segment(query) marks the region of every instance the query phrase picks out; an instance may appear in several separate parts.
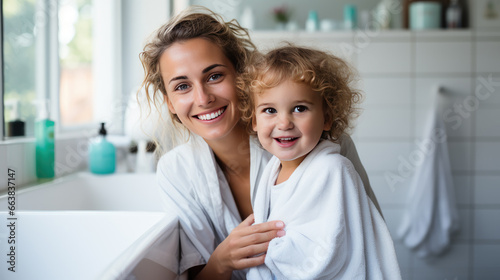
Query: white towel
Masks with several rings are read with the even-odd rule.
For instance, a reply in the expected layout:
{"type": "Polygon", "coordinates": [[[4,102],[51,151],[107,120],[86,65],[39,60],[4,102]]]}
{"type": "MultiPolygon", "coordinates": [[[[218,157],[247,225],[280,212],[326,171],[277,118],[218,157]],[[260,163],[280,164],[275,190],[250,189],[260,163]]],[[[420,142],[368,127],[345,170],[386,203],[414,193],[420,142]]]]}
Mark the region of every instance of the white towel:
{"type": "Polygon", "coordinates": [[[279,219],[285,223],[286,236],[271,240],[267,252],[264,265],[253,267],[248,270],[247,279],[323,279],[327,280],[338,279],[401,279],[399,268],[391,237],[383,218],[365,192],[362,181],[351,162],[339,154],[340,146],[329,141],[321,141],[284,183],[274,185],[281,162],[275,157],[271,159],[263,174],[255,195],[252,199],[256,223],[279,219]]]}
{"type": "Polygon", "coordinates": [[[459,229],[458,214],[449,158],[447,142],[446,128],[443,119],[443,109],[446,97],[441,89],[436,96],[436,101],[429,121],[424,140],[419,146],[418,150],[414,150],[414,156],[419,152],[422,157],[421,163],[417,166],[411,181],[407,206],[398,234],[406,246],[413,249],[419,257],[435,256],[441,254],[449,246],[451,234],[459,229]]]}

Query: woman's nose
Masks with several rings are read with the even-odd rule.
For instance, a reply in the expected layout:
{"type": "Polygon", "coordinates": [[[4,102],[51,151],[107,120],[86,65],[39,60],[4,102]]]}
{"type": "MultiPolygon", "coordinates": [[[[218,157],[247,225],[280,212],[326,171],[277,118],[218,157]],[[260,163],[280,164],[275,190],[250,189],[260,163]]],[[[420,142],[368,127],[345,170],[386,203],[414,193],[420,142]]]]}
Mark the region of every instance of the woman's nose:
{"type": "Polygon", "coordinates": [[[200,86],[195,91],[195,97],[194,97],[197,104],[197,105],[201,106],[205,106],[213,102],[215,99],[214,95],[213,95],[206,90],[205,88],[200,86]]]}
{"type": "Polygon", "coordinates": [[[278,126],[277,124],[278,129],[283,130],[289,130],[293,128],[294,127],[293,122],[288,114],[283,114],[278,117],[278,126]]]}

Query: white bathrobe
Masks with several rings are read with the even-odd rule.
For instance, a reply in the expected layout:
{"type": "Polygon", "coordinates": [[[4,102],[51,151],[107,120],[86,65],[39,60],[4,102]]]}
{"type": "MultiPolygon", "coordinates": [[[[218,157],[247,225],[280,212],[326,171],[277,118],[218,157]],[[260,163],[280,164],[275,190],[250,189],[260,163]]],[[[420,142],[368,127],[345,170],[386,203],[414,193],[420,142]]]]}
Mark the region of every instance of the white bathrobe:
{"type": "Polygon", "coordinates": [[[401,279],[399,268],[391,237],[383,218],[366,194],[360,177],[349,160],[339,154],[340,146],[329,141],[321,141],[285,182],[275,185],[280,167],[280,160],[274,156],[265,169],[255,195],[253,206],[256,224],[272,220],[284,220],[286,235],[271,241],[267,253],[264,265],[248,269],[247,279],[273,279],[272,274],[278,279],[401,279]]]}
{"type": "MultiPolygon", "coordinates": [[[[171,150],[160,159],[157,170],[157,178],[166,211],[178,214],[180,223],[180,257],[178,273],[182,274],[188,269],[195,266],[206,264],[210,256],[215,249],[242,220],[240,216],[229,186],[222,171],[216,162],[212,151],[203,139],[197,136],[191,136],[190,141],[171,150]]],[[[259,181],[263,171],[271,156],[268,152],[261,148],[256,137],[250,137],[250,158],[251,162],[250,179],[251,196],[255,197],[255,185],[259,181]]],[[[358,164],[355,168],[365,174],[351,139],[347,137],[342,140],[346,148],[345,153],[351,156],[358,164]]],[[[233,279],[245,279],[246,271],[233,271],[233,279]]],[[[367,192],[372,194],[371,199],[377,203],[366,176],[367,192]]],[[[161,258],[151,258],[161,264],[161,258]]]]}

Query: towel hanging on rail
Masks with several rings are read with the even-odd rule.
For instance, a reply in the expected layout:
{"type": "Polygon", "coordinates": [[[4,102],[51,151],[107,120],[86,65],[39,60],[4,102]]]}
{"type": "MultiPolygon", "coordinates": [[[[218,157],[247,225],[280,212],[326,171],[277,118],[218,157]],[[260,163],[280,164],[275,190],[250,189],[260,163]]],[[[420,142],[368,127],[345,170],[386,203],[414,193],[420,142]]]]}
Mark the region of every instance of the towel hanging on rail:
{"type": "Polygon", "coordinates": [[[449,246],[451,234],[459,229],[459,222],[448,151],[446,129],[443,119],[443,109],[446,97],[441,87],[438,92],[429,121],[421,147],[425,147],[420,165],[417,166],[409,185],[409,195],[406,210],[398,234],[406,246],[414,250],[419,257],[435,256],[441,254],[449,246]]]}

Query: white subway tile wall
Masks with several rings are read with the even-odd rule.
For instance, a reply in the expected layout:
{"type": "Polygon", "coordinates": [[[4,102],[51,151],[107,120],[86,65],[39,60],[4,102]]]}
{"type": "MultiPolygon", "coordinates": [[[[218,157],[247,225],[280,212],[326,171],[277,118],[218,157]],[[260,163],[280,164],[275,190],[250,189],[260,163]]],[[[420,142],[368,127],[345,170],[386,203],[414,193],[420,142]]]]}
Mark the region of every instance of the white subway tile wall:
{"type": "Polygon", "coordinates": [[[498,240],[500,237],[498,233],[500,232],[500,209],[476,209],[474,215],[474,237],[476,240],[493,241],[498,240]]]}
{"type": "MultiPolygon", "coordinates": [[[[491,108],[500,109],[500,95],[499,91],[500,83],[500,76],[499,74],[500,70],[497,70],[497,72],[487,72],[476,75],[474,89],[474,95],[478,98],[480,108],[491,108]]],[[[500,53],[500,50],[495,53],[500,53]]]]}
{"type": "Polygon", "coordinates": [[[472,265],[474,269],[472,277],[468,279],[498,279],[499,271],[498,258],[500,250],[500,244],[496,243],[482,243],[476,242],[473,247],[473,256],[472,265]]]}
{"type": "Polygon", "coordinates": [[[472,199],[473,199],[471,195],[473,187],[473,182],[472,180],[473,176],[469,175],[458,174],[454,174],[453,179],[455,190],[457,202],[460,206],[468,206],[472,203],[472,199]]]}
{"type": "Polygon", "coordinates": [[[407,191],[405,187],[397,186],[391,187],[388,183],[385,176],[382,174],[377,174],[373,175],[370,175],[369,179],[377,198],[378,202],[383,205],[388,205],[395,206],[400,208],[406,204],[407,198],[407,191]]]}
{"type": "MultiPolygon", "coordinates": [[[[500,272],[498,261],[500,257],[500,57],[500,33],[465,30],[453,32],[434,31],[397,33],[387,32],[371,37],[362,44],[352,37],[352,43],[345,43],[345,35],[341,35],[344,43],[356,47],[350,60],[354,62],[361,76],[360,86],[365,94],[362,113],[354,130],[353,138],[383,212],[386,221],[394,240],[403,278],[412,280],[429,279],[498,279],[500,272]],[[452,237],[452,244],[447,252],[438,258],[427,260],[419,258],[399,241],[396,235],[408,195],[408,184],[413,168],[411,158],[426,128],[427,119],[433,104],[437,86],[442,86],[448,94],[447,112],[443,116],[447,129],[449,150],[460,220],[460,231],[452,237]],[[391,182],[394,176],[400,179],[391,182]]],[[[316,40],[308,33],[309,45],[328,48],[331,52],[336,39],[318,34],[316,40]],[[311,45],[311,41],[323,43],[311,45]]],[[[252,37],[258,46],[275,44],[274,39],[264,33],[256,32],[252,37]]],[[[294,41],[300,43],[300,34],[294,34],[294,41]]]]}
{"type": "Polygon", "coordinates": [[[415,45],[416,49],[415,60],[416,64],[415,72],[418,74],[443,73],[471,73],[471,41],[464,42],[460,41],[450,42],[419,42],[417,41],[415,45]]]}
{"type": "Polygon", "coordinates": [[[483,171],[492,172],[500,172],[500,141],[483,141],[479,140],[475,142],[475,170],[479,172],[483,171]]]}
{"type": "Polygon", "coordinates": [[[496,41],[490,42],[492,41],[478,41],[476,45],[476,50],[475,54],[476,62],[476,72],[483,73],[490,73],[499,72],[498,68],[500,64],[500,42],[496,41]]]}
{"type": "Polygon", "coordinates": [[[476,175],[475,178],[475,183],[474,194],[473,196],[475,205],[488,206],[493,206],[499,203],[500,195],[500,175],[476,175]]]}
{"type": "Polygon", "coordinates": [[[364,77],[361,81],[364,98],[362,105],[365,108],[375,107],[383,105],[393,107],[398,107],[409,108],[411,102],[411,89],[410,78],[376,78],[364,77]]]}
{"type": "Polygon", "coordinates": [[[357,137],[369,137],[375,135],[383,135],[390,138],[399,139],[403,138],[407,140],[410,136],[410,132],[411,128],[406,125],[410,122],[411,112],[407,106],[381,106],[378,108],[367,108],[362,111],[362,113],[357,121],[356,132],[357,137]],[[400,129],[393,129],[397,127],[400,129]],[[396,118],[393,116],[399,116],[396,118]]]}
{"type": "Polygon", "coordinates": [[[373,42],[357,49],[358,55],[358,71],[363,74],[407,74],[411,73],[411,44],[408,40],[407,42],[373,42]]]}
{"type": "Polygon", "coordinates": [[[455,239],[459,244],[465,242],[465,243],[473,241],[472,240],[472,230],[473,232],[472,221],[471,216],[474,210],[469,207],[460,207],[459,210],[460,228],[459,230],[454,237],[454,241],[455,239]]]}
{"type": "Polygon", "coordinates": [[[500,108],[481,108],[481,107],[477,110],[476,119],[476,133],[482,137],[500,137],[500,108]],[[495,120],[497,121],[490,121],[495,120]]]}
{"type": "Polygon", "coordinates": [[[460,74],[456,75],[459,77],[447,76],[443,73],[438,74],[431,74],[430,77],[424,77],[420,76],[416,78],[415,90],[414,94],[415,98],[415,104],[418,106],[422,106],[427,107],[434,102],[437,87],[442,87],[447,94],[449,95],[451,103],[460,102],[460,101],[473,93],[471,86],[473,79],[472,75],[470,73],[460,74]]]}

